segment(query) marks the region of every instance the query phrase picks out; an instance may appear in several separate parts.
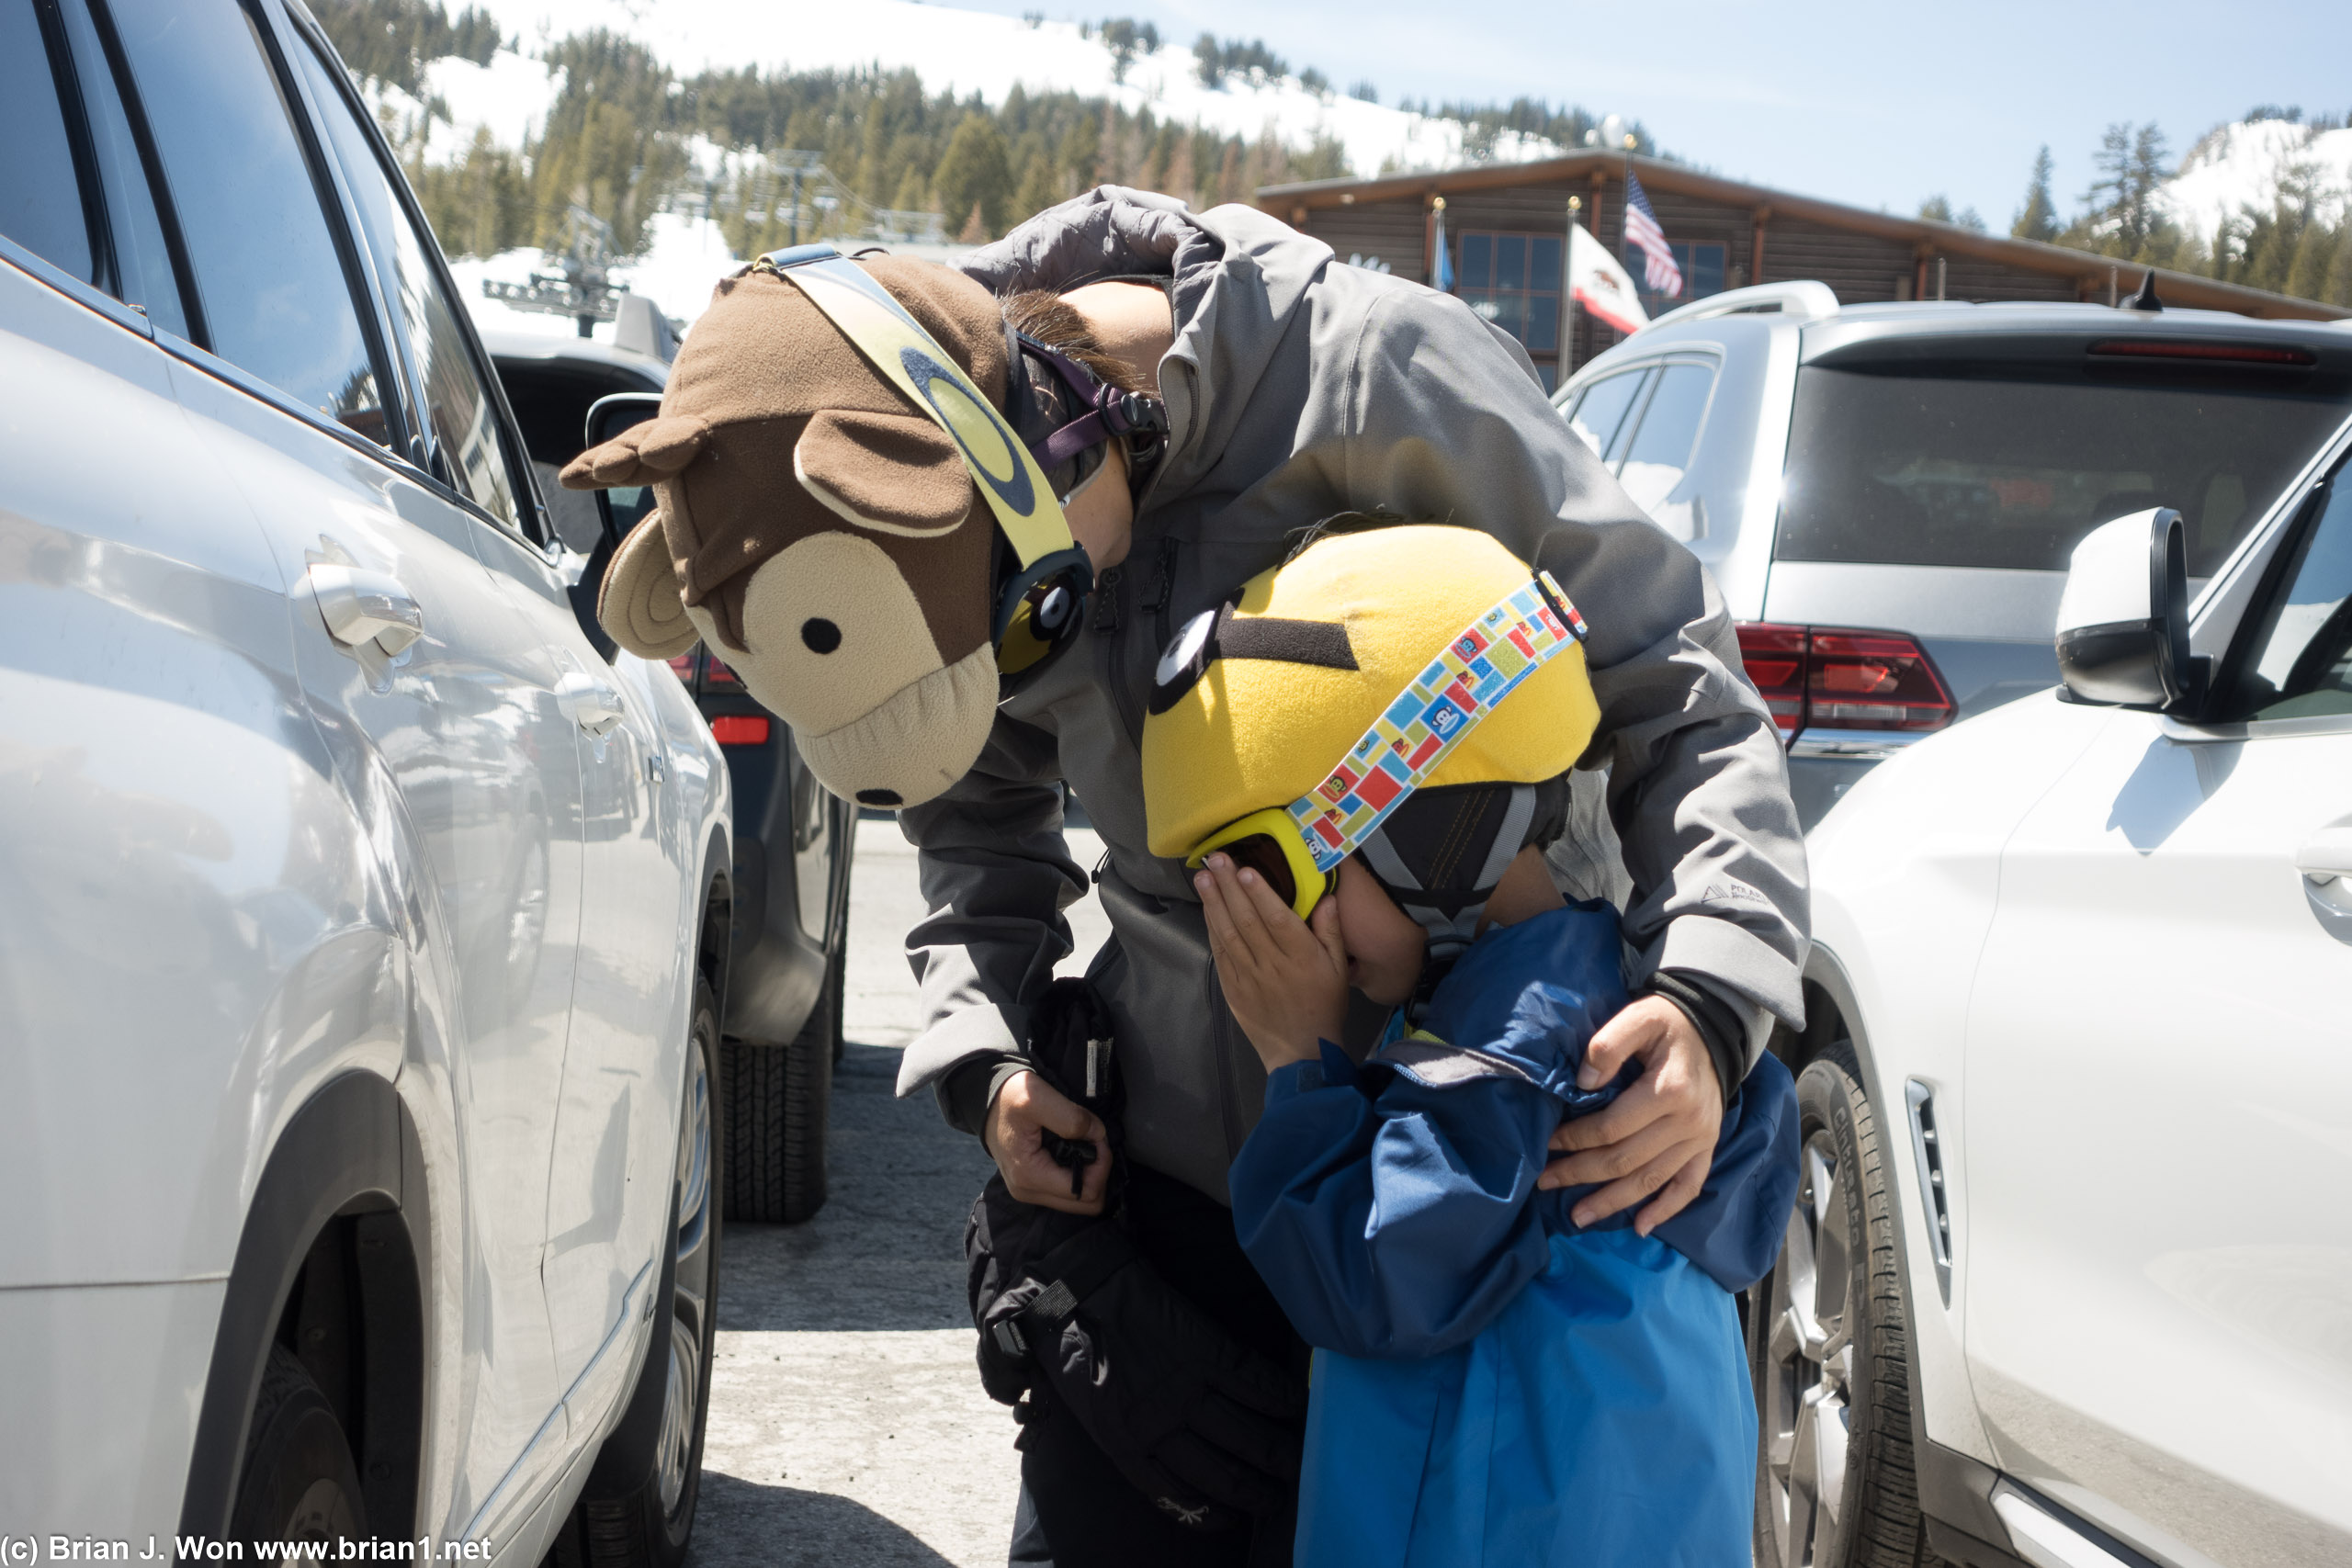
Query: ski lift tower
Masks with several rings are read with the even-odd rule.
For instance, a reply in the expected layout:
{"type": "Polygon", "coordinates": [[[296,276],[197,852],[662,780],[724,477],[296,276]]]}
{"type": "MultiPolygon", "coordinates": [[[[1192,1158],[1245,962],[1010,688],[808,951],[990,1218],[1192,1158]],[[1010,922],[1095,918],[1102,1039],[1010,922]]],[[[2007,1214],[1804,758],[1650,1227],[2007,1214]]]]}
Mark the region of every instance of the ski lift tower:
{"type": "MultiPolygon", "coordinates": [[[[772,165],[789,181],[791,244],[802,243],[803,181],[831,183],[831,175],[822,164],[820,152],[809,151],[782,151],[772,154],[772,165]]],[[[816,205],[829,209],[832,204],[820,197],[816,205]]]]}
{"type": "Polygon", "coordinates": [[[484,279],[484,294],[516,310],[573,317],[581,338],[592,337],[594,324],[616,320],[622,290],[613,287],[608,274],[616,260],[611,225],[575,203],[567,209],[564,249],[543,253],[543,259],[551,270],[533,272],[527,283],[518,284],[484,279]]]}

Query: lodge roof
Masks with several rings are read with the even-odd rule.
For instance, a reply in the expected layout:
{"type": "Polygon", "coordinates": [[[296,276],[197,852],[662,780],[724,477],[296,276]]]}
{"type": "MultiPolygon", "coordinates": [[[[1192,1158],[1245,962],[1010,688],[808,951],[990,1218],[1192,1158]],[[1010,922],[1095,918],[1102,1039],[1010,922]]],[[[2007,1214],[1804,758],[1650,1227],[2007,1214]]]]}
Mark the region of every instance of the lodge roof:
{"type": "MultiPolygon", "coordinates": [[[[1645,187],[1747,209],[1764,219],[1783,217],[1888,240],[1910,242],[1918,254],[1973,257],[2105,288],[2110,268],[2120,268],[2129,293],[2145,268],[2115,258],[2041,242],[1990,234],[1932,220],[1902,217],[1735,181],[1657,158],[1598,150],[1520,164],[1484,164],[1363,179],[1342,178],[1268,186],[1256,192],[1258,207],[1285,219],[1298,210],[1542,185],[1588,185],[1597,177],[1623,184],[1625,164],[1632,164],[1645,187]]],[[[2330,321],[2352,318],[2352,310],[2158,267],[2158,292],[2167,304],[2263,317],[2330,321]]]]}

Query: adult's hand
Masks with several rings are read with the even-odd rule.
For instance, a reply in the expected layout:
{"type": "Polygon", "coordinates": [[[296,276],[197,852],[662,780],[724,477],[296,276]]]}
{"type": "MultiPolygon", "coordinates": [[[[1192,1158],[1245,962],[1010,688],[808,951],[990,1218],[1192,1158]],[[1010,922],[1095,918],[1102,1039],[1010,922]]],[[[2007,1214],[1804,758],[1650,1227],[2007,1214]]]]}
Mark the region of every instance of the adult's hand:
{"type": "Polygon", "coordinates": [[[1100,1119],[1069,1100],[1033,1071],[1022,1071],[1005,1082],[990,1106],[982,1128],[983,1145],[995,1162],[1012,1197],[1023,1202],[1072,1213],[1094,1214],[1102,1212],[1111,1157],[1106,1130],[1100,1119]],[[1056,1161],[1045,1148],[1042,1134],[1047,1131],[1066,1140],[1092,1142],[1096,1157],[1083,1168],[1079,1196],[1072,1196],[1070,1169],[1056,1161]]]}
{"type": "Polygon", "coordinates": [[[1578,1087],[1596,1088],[1614,1077],[1629,1058],[1643,1062],[1643,1076],[1605,1110],[1559,1124],[1549,1142],[1555,1156],[1537,1182],[1544,1189],[1599,1183],[1571,1212],[1576,1224],[1587,1226],[1646,1199],[1650,1200],[1635,1218],[1635,1229],[1645,1236],[1698,1196],[1713,1157],[1723,1115],[1723,1096],[1710,1053],[1699,1032],[1681,1010],[1661,996],[1636,999],[1604,1025],[1587,1046],[1578,1087]]]}

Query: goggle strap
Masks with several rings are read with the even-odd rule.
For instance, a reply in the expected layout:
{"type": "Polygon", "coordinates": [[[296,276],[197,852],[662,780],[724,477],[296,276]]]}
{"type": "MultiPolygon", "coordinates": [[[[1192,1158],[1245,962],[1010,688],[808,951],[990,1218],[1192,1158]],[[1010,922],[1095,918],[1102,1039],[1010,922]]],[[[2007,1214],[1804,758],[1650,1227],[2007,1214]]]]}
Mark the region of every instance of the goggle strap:
{"type": "Polygon", "coordinates": [[[1061,426],[1031,450],[1046,469],[1056,468],[1091,447],[1115,438],[1139,434],[1165,436],[1168,425],[1164,406],[1158,400],[1125,390],[1102,380],[1080,362],[1025,334],[1015,333],[1016,344],[1046,362],[1074,395],[1091,406],[1088,413],[1061,426]]]}
{"type": "Polygon", "coordinates": [[[882,285],[829,244],[811,244],[769,253],[753,265],[792,281],[875,367],[953,440],[1023,568],[1076,546],[1066,520],[1036,459],[993,405],[913,316],[882,285]],[[909,370],[908,352],[919,355],[927,383],[944,381],[960,394],[970,416],[997,438],[1008,473],[994,473],[974,450],[970,440],[909,370]],[[891,344],[894,333],[911,341],[891,344]]]}
{"type": "Polygon", "coordinates": [[[1580,616],[1547,573],[1541,572],[1476,618],[1385,709],[1320,784],[1286,809],[1318,867],[1328,872],[1344,861],[1510,692],[1567,647],[1581,644],[1588,633],[1580,616]]]}

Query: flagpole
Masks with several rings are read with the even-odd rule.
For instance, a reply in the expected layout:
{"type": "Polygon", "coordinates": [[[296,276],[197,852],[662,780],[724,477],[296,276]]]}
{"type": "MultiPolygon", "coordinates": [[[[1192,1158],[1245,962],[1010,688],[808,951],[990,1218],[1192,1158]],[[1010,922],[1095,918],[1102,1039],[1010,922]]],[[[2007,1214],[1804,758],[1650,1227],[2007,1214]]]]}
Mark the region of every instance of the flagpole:
{"type": "Polygon", "coordinates": [[[1564,371],[1560,378],[1563,382],[1579,366],[1577,355],[1577,335],[1580,321],[1580,302],[1575,299],[1572,286],[1575,231],[1583,204],[1580,197],[1571,194],[1566,202],[1566,228],[1563,235],[1561,293],[1564,306],[1564,321],[1566,336],[1564,371]]]}

